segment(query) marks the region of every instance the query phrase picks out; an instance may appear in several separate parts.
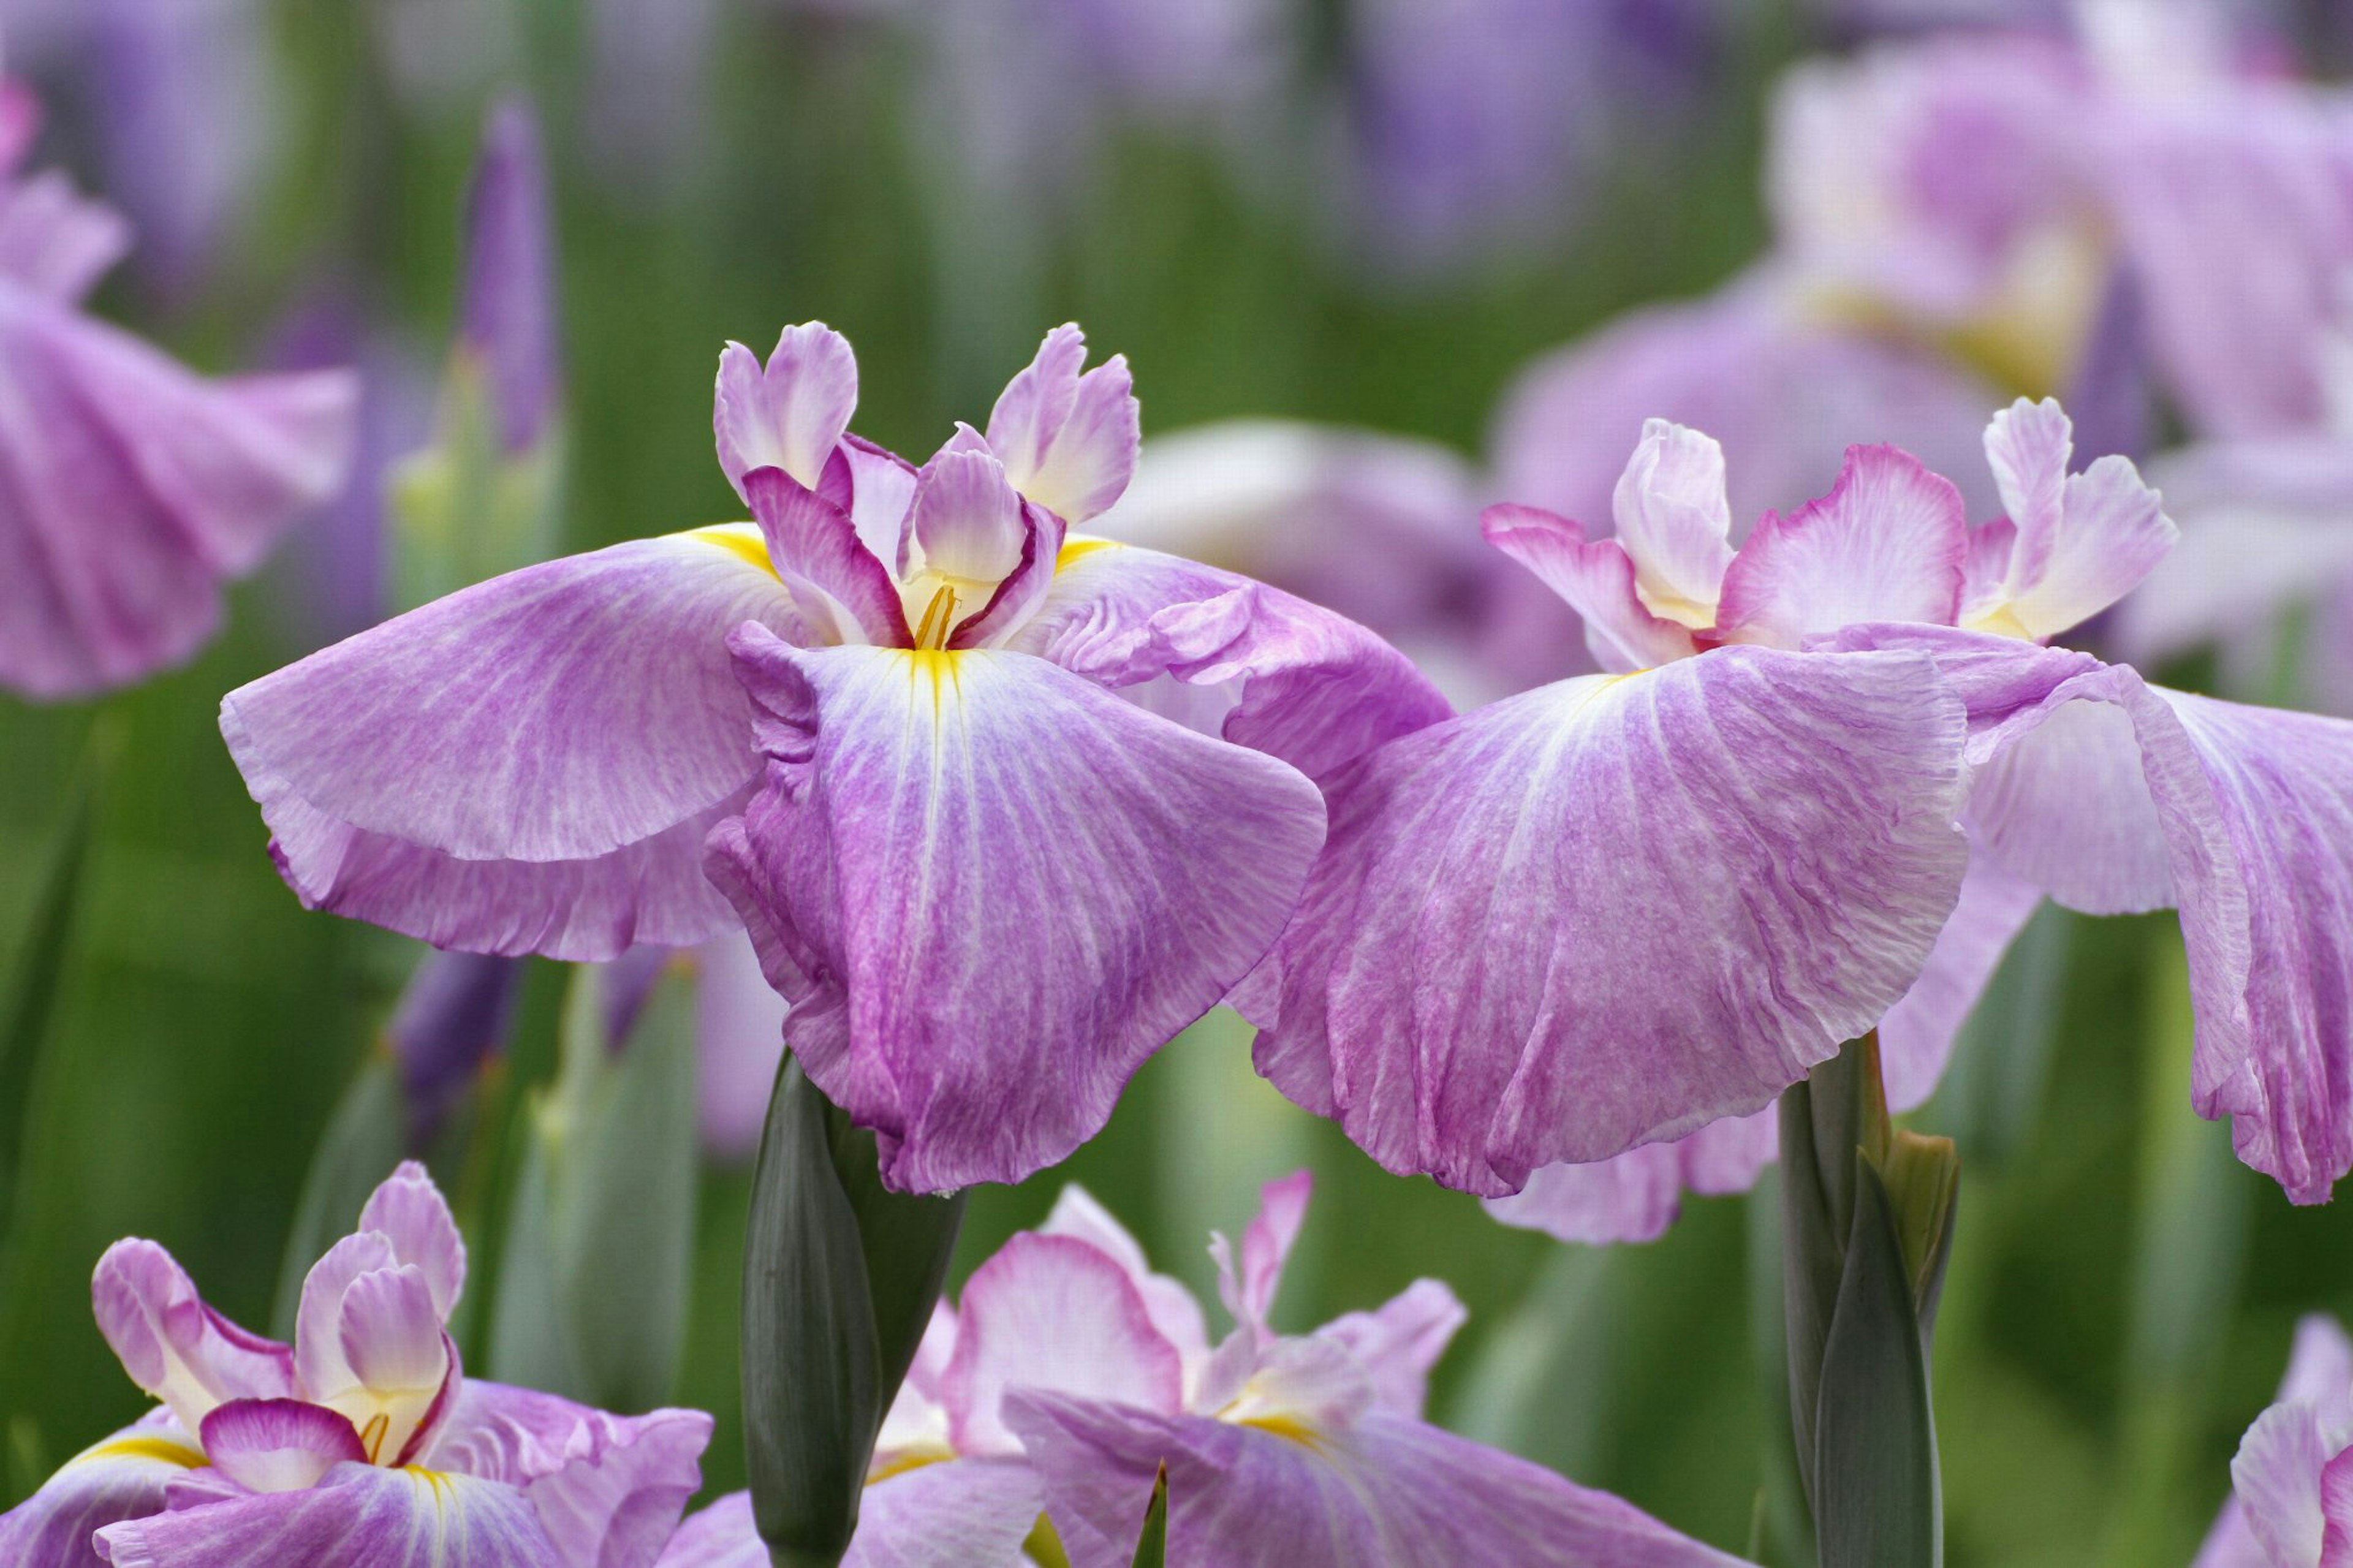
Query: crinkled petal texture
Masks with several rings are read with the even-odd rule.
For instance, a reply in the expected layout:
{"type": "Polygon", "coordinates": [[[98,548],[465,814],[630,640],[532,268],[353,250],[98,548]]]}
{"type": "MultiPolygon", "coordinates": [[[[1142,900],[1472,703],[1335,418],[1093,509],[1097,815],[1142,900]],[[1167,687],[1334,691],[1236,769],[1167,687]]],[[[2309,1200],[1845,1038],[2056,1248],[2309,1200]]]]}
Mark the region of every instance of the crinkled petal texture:
{"type": "Polygon", "coordinates": [[[308,1568],[331,1563],[340,1568],[574,1568],[556,1550],[522,1492],[503,1484],[457,1474],[346,1463],[334,1468],[319,1486],[301,1490],[232,1496],[204,1492],[200,1504],[103,1528],[98,1535],[100,1556],[118,1568],[308,1568]]]}
{"type": "Polygon", "coordinates": [[[690,945],[726,930],[730,913],[699,873],[701,838],[738,804],[759,768],[750,743],[750,708],[728,665],[726,634],[747,619],[791,631],[800,624],[757,539],[738,531],[639,541],[525,569],[459,592],[233,691],[222,701],[221,731],[269,827],[281,873],[305,901],[452,948],[579,960],[610,959],[634,942],[690,945]]]}
{"type": "Polygon", "coordinates": [[[1582,1489],[1532,1464],[1414,1421],[1375,1411],[1343,1432],[1318,1432],[1311,1443],[1272,1430],[1189,1416],[1167,1416],[1056,1394],[1027,1394],[1010,1399],[1011,1416],[1045,1485],[1048,1510],[1075,1568],[1126,1568],[1158,1466],[1165,1460],[1169,1473],[1168,1563],[1177,1568],[1356,1568],[1367,1564],[1512,1564],[1515,1568],[1727,1568],[1737,1560],[1675,1532],[1616,1498],[1582,1489]]]}
{"type": "Polygon", "coordinates": [[[1260,1069],[1304,1108],[1340,1117],[1350,1135],[1384,1164],[1492,1196],[1516,1191],[1545,1163],[1596,1160],[1755,1110],[1882,1016],[1913,984],[1957,899],[1968,852],[1958,831],[1964,711],[1928,663],[1732,647],[1627,678],[1590,677],[1528,693],[1393,742],[1330,785],[1332,833],[1299,911],[1271,963],[1282,1000],[1256,1049],[1260,1069]]]}
{"type": "Polygon", "coordinates": [[[902,1191],[1020,1179],[1060,1159],[1101,1128],[1126,1079],[1149,1054],[1207,1010],[1258,961],[1283,925],[1323,837],[1323,805],[1313,784],[1289,765],[1162,721],[1039,658],[997,650],[800,649],[750,627],[733,640],[770,770],[744,816],[712,835],[710,871],[745,919],[771,983],[793,1003],[786,1037],[813,1082],[880,1138],[884,1180],[902,1191]]]}
{"type": "Polygon", "coordinates": [[[131,682],[189,658],[212,634],[221,615],[221,582],[248,573],[290,524],[334,494],[347,469],[357,384],[343,372],[208,382],[133,337],[0,278],[0,685],[42,700],[82,696],[131,682]]]}
{"type": "Polygon", "coordinates": [[[167,1483],[206,1464],[205,1455],[176,1424],[160,1413],[111,1436],[68,1462],[31,1497],[0,1517],[0,1562],[35,1568],[94,1568],[102,1561],[92,1542],[93,1532],[107,1525],[162,1512],[167,1483]]]}
{"type": "MultiPolygon", "coordinates": [[[[858,1529],[840,1568],[1017,1568],[1028,1563],[1021,1545],[1035,1526],[1043,1503],[1039,1482],[1028,1466],[1015,1461],[962,1459],[927,1465],[869,1484],[862,1496],[858,1529]]],[[[748,1492],[723,1497],[685,1522],[660,1558],[658,1568],[768,1568],[770,1559],[755,1531],[748,1492]]]]}

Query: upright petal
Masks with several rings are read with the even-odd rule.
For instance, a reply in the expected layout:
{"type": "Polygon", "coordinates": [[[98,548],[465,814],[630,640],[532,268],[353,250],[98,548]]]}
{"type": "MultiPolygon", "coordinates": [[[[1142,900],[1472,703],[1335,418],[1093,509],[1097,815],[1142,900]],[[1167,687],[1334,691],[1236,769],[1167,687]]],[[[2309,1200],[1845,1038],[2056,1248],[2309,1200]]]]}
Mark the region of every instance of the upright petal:
{"type": "Polygon", "coordinates": [[[1009,482],[1006,468],[986,450],[943,449],[921,472],[912,503],[909,526],[924,570],[988,590],[1013,571],[1027,538],[1020,497],[1009,482]]]}
{"type": "Polygon", "coordinates": [[[956,1451],[968,1457],[1018,1454],[1020,1447],[1004,1423],[1000,1404],[1009,1390],[1058,1390],[1170,1413],[1183,1407],[1183,1370],[1178,1350],[1159,1333],[1134,1281],[1107,1256],[1074,1238],[1020,1234],[973,1273],[959,1301],[957,1339],[943,1385],[956,1451]]]}
{"type": "Polygon", "coordinates": [[[343,1348],[343,1314],[344,1296],[353,1283],[367,1274],[397,1268],[398,1258],[388,1237],[371,1229],[343,1237],[306,1271],[298,1306],[294,1351],[295,1393],[321,1403],[356,1386],[359,1380],[343,1348]]]}
{"type": "Polygon", "coordinates": [[[1640,593],[1636,565],[1617,540],[1587,541],[1580,525],[1535,508],[1507,504],[1488,508],[1482,515],[1482,531],[1488,541],[1538,578],[1574,609],[1585,624],[1588,650],[1607,670],[1630,672],[1690,656],[1698,650],[1688,627],[1657,616],[1640,593]]]}
{"type": "MultiPolygon", "coordinates": [[[[862,1498],[857,1531],[840,1568],[1021,1568],[1029,1562],[1021,1548],[1038,1521],[1042,1504],[1041,1488],[1029,1467],[1015,1461],[966,1459],[929,1465],[870,1484],[862,1498]]],[[[756,1535],[747,1491],[724,1496],[686,1521],[659,1558],[658,1568],[770,1568],[767,1549],[756,1535]]]]}
{"type": "Polygon", "coordinates": [[[206,1464],[206,1455],[167,1414],[129,1426],[70,1459],[31,1497],[0,1516],[0,1561],[45,1568],[96,1568],[102,1562],[92,1543],[93,1532],[105,1525],[159,1513],[164,1510],[166,1483],[206,1464]]]}
{"type": "Polygon", "coordinates": [[[1907,454],[1884,446],[1851,447],[1837,483],[1828,494],[1786,516],[1767,512],[1725,574],[1717,628],[1725,639],[1795,647],[1806,637],[1861,622],[1902,621],[1950,625],[1959,610],[1969,539],[1966,512],[1958,490],[1907,454]]]}
{"type": "Polygon", "coordinates": [[[685,945],[722,930],[724,906],[702,889],[693,859],[702,833],[756,776],[748,706],[728,667],[724,636],[744,620],[797,629],[792,602],[753,542],[717,533],[641,541],[523,570],[459,592],[231,692],[222,702],[222,733],[274,834],[282,872],[304,900],[454,947],[584,959],[613,957],[634,939],[685,945]]]}
{"type": "Polygon", "coordinates": [[[1009,382],[992,411],[986,437],[1017,490],[1078,527],[1108,509],[1124,490],[1134,470],[1140,446],[1140,412],[1124,357],[1120,355],[1081,375],[1086,354],[1083,332],[1074,324],[1066,324],[1048,333],[1031,364],[1009,382]]]}
{"type": "Polygon", "coordinates": [[[888,569],[862,542],[850,515],[775,467],[763,467],[742,477],[738,483],[767,542],[769,559],[799,613],[809,641],[820,643],[867,642],[882,646],[907,647],[908,634],[899,594],[888,569]]]}
{"type": "Polygon", "coordinates": [[[1683,1194],[1717,1195],[1747,1191],[1778,1152],[1777,1110],[1769,1106],[1761,1111],[1716,1121],[1677,1141],[1644,1144],[1597,1163],[1546,1164],[1535,1172],[1521,1193],[1486,1201],[1487,1214],[1504,1225],[1544,1232],[1562,1241],[1594,1245],[1656,1240],[1680,1215],[1683,1194]]]}
{"type": "Polygon", "coordinates": [[[801,649],[749,629],[734,640],[745,683],[760,707],[769,779],[743,817],[713,835],[710,873],[744,916],[770,980],[793,1004],[786,1037],[815,1083],[881,1139],[883,1175],[896,1189],[925,1191],[1023,1176],[1062,1157],[1102,1126],[1119,1090],[1144,1058],[1210,1006],[1255,963],[1281,929],[1322,836],[1322,804],[1311,784],[1280,763],[1162,721],[1039,659],[995,650],[801,649]]]}
{"type": "Polygon", "coordinates": [[[1715,624],[1717,595],[1732,554],[1723,451],[1714,438],[1665,419],[1646,420],[1641,438],[1619,481],[1612,504],[1618,539],[1633,562],[1643,603],[1656,615],[1685,626],[1703,627],[1715,624]]]}
{"type": "Polygon", "coordinates": [[[1589,677],[1523,695],[1394,742],[1331,785],[1331,841],[1271,965],[1282,980],[1280,1015],[1257,1045],[1260,1068],[1309,1110],[1334,1107],[1350,1135],[1385,1165],[1492,1196],[1518,1190],[1539,1165],[1593,1160],[1758,1109],[1840,1044],[1876,1023],[1915,978],[1957,898],[1967,850],[1957,832],[1963,712],[1929,665],[1728,648],[1632,677],[1589,677]]]}
{"type": "Polygon", "coordinates": [[[2141,481],[2131,461],[2118,456],[2102,457],[2082,474],[2068,473],[2073,427],[2055,400],[2034,404],[2022,400],[1996,416],[1987,434],[1987,451],[2016,531],[1999,601],[1989,611],[2005,614],[2030,637],[2047,637],[2082,622],[2118,601],[2148,575],[2171,549],[2179,531],[2163,512],[2158,495],[2141,481]]]}
{"type": "Polygon", "coordinates": [[[714,424],[720,464],[741,494],[745,474],[763,467],[779,468],[805,488],[818,489],[829,457],[845,434],[858,398],[856,359],[847,341],[822,322],[808,322],[785,329],[764,367],[753,352],[731,341],[722,353],[714,399],[714,424]]]}
{"type": "Polygon", "coordinates": [[[1338,1342],[1351,1352],[1368,1378],[1377,1407],[1410,1418],[1419,1418],[1426,1398],[1429,1374],[1467,1318],[1466,1309],[1450,1288],[1436,1279],[1421,1279],[1374,1311],[1346,1313],[1316,1331],[1316,1337],[1338,1342]]]}
{"type": "Polygon", "coordinates": [[[577,1568],[559,1555],[521,1492],[504,1485],[456,1474],[345,1463],[311,1489],[233,1498],[106,1527],[99,1532],[100,1555],[118,1568],[311,1568],[329,1563],[342,1568],[577,1568]]]}
{"type": "Polygon", "coordinates": [[[123,1240],[110,1247],[96,1268],[91,1287],[98,1326],[134,1384],[169,1406],[184,1430],[193,1432],[213,1407],[231,1399],[280,1397],[291,1392],[292,1357],[287,1348],[246,1331],[204,1304],[189,1277],[162,1247],[148,1240],[123,1240]]]}
{"type": "Polygon", "coordinates": [[[1211,1252],[1219,1266],[1220,1299],[1237,1322],[1264,1336],[1268,1333],[1268,1321],[1285,1262],[1300,1233],[1313,1186],[1313,1173],[1304,1169],[1262,1185],[1260,1208],[1245,1230],[1239,1271],[1223,1236],[1212,1237],[1211,1252]]]}
{"type": "Polygon", "coordinates": [[[403,1264],[417,1268],[428,1288],[432,1304],[439,1319],[446,1321],[462,1292],[467,1268],[467,1250],[447,1203],[422,1163],[406,1160],[371,1195],[360,1215],[358,1229],[383,1233],[391,1243],[394,1256],[403,1264]]]}
{"type": "Polygon", "coordinates": [[[223,1404],[205,1417],[202,1432],[203,1452],[222,1477],[248,1492],[301,1491],[319,1483],[336,1464],[370,1462],[356,1431],[343,1415],[321,1405],[292,1399],[244,1399],[223,1404]]]}

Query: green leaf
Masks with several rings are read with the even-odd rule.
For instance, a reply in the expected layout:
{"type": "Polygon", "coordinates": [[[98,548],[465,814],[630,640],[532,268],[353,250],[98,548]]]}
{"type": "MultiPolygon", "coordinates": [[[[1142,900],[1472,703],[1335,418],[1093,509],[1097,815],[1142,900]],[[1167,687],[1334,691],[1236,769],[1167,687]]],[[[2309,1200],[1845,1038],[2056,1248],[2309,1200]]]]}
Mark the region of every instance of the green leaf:
{"type": "Polygon", "coordinates": [[[57,837],[54,857],[36,899],[30,921],[17,952],[0,1021],[0,1225],[14,1211],[28,1120],[34,1114],[33,1089],[45,1043],[50,1029],[90,860],[99,791],[114,747],[111,729],[94,730],[89,750],[57,837]]]}
{"type": "Polygon", "coordinates": [[[1166,1554],[1168,1483],[1166,1465],[1164,1461],[1159,1467],[1145,1514],[1140,1539],[1132,1561],[1133,1568],[1165,1568],[1166,1554]]]}
{"type": "Polygon", "coordinates": [[[1942,1563],[1941,1501],[1926,1358],[1894,1205],[1875,1167],[1859,1150],[1854,1156],[1854,1220],[1846,1248],[1846,1265],[1821,1359],[1812,1493],[1822,1568],[1936,1568],[1942,1563]]]}
{"type": "Polygon", "coordinates": [[[497,574],[536,563],[554,552],[567,444],[560,418],[531,449],[512,456],[501,450],[485,366],[462,351],[453,355],[443,381],[435,444],[396,466],[386,478],[385,495],[393,525],[391,574],[397,606],[409,609],[497,574]]]}
{"type": "Polygon", "coordinates": [[[402,1159],[406,1108],[397,1064],[385,1050],[373,1048],[332,1114],[304,1180],[282,1258],[271,1316],[273,1336],[291,1342],[303,1283],[311,1268],[334,1243],[352,1231],[369,1195],[402,1159]]]}
{"type": "Polygon", "coordinates": [[[1816,1416],[1820,1395],[1821,1359],[1843,1274],[1846,1231],[1832,1219],[1832,1198],[1820,1182],[1821,1149],[1817,1145],[1813,1084],[1802,1081],[1785,1090],[1778,1103],[1781,1290],[1788,1372],[1787,1390],[1797,1465],[1803,1491],[1811,1499],[1815,1488],[1816,1416]]]}

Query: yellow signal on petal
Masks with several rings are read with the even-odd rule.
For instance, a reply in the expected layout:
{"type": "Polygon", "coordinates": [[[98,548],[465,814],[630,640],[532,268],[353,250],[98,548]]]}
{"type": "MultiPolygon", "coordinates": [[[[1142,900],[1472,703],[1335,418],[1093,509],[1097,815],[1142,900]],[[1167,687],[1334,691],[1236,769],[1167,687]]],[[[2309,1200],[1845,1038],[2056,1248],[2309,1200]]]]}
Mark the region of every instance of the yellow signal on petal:
{"type": "Polygon", "coordinates": [[[777,576],[764,537],[756,523],[744,521],[709,526],[690,531],[680,536],[716,546],[737,556],[772,577],[777,576]]]}
{"type": "Polygon", "coordinates": [[[174,1465],[187,1468],[203,1468],[209,1462],[201,1452],[185,1444],[166,1437],[141,1436],[117,1438],[99,1444],[76,1456],[69,1464],[75,1464],[122,1458],[142,1459],[174,1465]]]}
{"type": "Polygon", "coordinates": [[[1101,552],[1121,547],[1118,542],[1091,535],[1072,535],[1066,538],[1058,553],[1055,569],[1059,573],[1084,557],[1101,552]]]}

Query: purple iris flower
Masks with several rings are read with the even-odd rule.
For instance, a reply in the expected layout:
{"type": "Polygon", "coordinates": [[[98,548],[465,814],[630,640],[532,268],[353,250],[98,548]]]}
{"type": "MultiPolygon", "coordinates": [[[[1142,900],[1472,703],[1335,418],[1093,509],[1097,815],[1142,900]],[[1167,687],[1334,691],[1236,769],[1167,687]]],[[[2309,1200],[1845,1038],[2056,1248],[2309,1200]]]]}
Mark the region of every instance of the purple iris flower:
{"type": "Polygon", "coordinates": [[[328,1563],[366,1568],[648,1568],[700,1483],[699,1458],[712,1430],[709,1415],[680,1409],[623,1418],[532,1391],[463,1379],[445,1325],[464,1285],[467,1252],[445,1202],[421,1166],[407,1163],[379,1186],[362,1212],[359,1230],[334,1245],[307,1276],[292,1347],[248,1333],[204,1303],[185,1272],[155,1243],[125,1239],[104,1254],[92,1282],[98,1324],[132,1380],[160,1403],[154,1412],[72,1459],[33,1497],[0,1520],[0,1555],[11,1563],[127,1568],[269,1568],[328,1563]]]}
{"type": "Polygon", "coordinates": [[[2299,1322],[2290,1363],[2275,1401],[2246,1431],[2231,1467],[2233,1492],[2190,1568],[2329,1568],[2353,1559],[2353,1346],[2336,1320],[2315,1314],[2299,1322]]]}
{"type": "MultiPolygon", "coordinates": [[[[1736,1561],[1673,1531],[1623,1502],[1428,1425],[1421,1417],[1428,1375],[1465,1316],[1443,1283],[1421,1279],[1374,1312],[1351,1312],[1305,1335],[1281,1335],[1269,1323],[1285,1258],[1303,1225],[1310,1182],[1304,1171],[1268,1185],[1239,1249],[1212,1240],[1230,1332],[1213,1343],[1199,1303],[1178,1280],[1154,1272],[1134,1237],[1079,1187],[1068,1187],[1039,1230],[1017,1236],[973,1274],[955,1310],[942,1304],[881,1429],[847,1568],[1018,1568],[1027,1543],[1056,1550],[1076,1568],[1125,1568],[1159,1464],[1168,1465],[1168,1563],[1190,1568],[1348,1568],[1373,1563],[1622,1564],[1624,1568],[1713,1568],[1736,1561]]],[[[759,1568],[767,1562],[742,1493],[686,1521],[659,1568],[759,1568]]]]}
{"type": "Polygon", "coordinates": [[[134,681],[191,657],[216,628],[223,581],[250,573],[292,521],[335,493],[347,459],[355,384],[342,372],[206,381],[148,344],[81,312],[78,303],[129,246],[129,229],[115,213],[78,195],[60,173],[16,173],[39,121],[34,102],[13,84],[0,84],[0,395],[13,411],[0,436],[0,686],[39,700],[84,696],[134,681]]]}
{"type": "Polygon", "coordinates": [[[814,1082],[881,1139],[886,1179],[908,1189],[1017,1178],[1060,1158],[1100,1127],[1134,1068],[1248,973],[1280,931],[1323,835],[1318,781],[1374,745],[1446,714],[1445,701],[1397,652],[1361,627],[1244,577],[1069,531],[1111,506],[1134,468],[1138,414],[1121,360],[1087,371],[1077,329],[1058,329],[997,402],[986,436],[964,426],[921,468],[845,432],[856,395],[856,363],[839,336],[817,324],[788,330],[765,364],[738,345],[723,355],[715,416],[721,461],[756,517],[531,567],[455,594],[228,694],[222,731],[272,830],[280,871],[307,902],[467,950],[601,960],[637,942],[687,946],[747,924],[770,982],[795,1005],[785,1033],[814,1082]]]}
{"type": "MultiPolygon", "coordinates": [[[[1403,737],[1328,782],[1330,836],[1294,922],[1243,1000],[1262,1021],[1260,1068],[1303,1106],[1334,1116],[1382,1163],[1493,1196],[1521,1191],[1545,1165],[1592,1163],[1758,1110],[1845,1040],[1880,1025],[1921,981],[1941,940],[1960,972],[2000,951],[2033,905],[2015,883],[2090,913],[2180,909],[2198,1024],[2191,1101],[2203,1116],[2232,1115],[2239,1156],[2310,1204],[2353,1163],[2353,1109],[2345,1093],[2353,1015],[2353,723],[2163,691],[2126,668],[2045,643],[2121,598],[2161,560],[2176,531],[2128,461],[2111,456],[2070,474],[2071,427],[2055,403],[2021,403],[1995,417],[1985,445],[2008,515],[1971,528],[1955,487],[1894,447],[1856,447],[1831,493],[1786,515],[1769,512],[1735,550],[1720,448],[1701,434],[1660,421],[1646,435],[1620,480],[1613,540],[1527,507],[1490,509],[1487,536],[1577,608],[1605,674],[1559,683],[1403,737]]],[[[1916,1027],[1932,1061],[1959,1014],[1940,980],[1916,1027]]]]}

